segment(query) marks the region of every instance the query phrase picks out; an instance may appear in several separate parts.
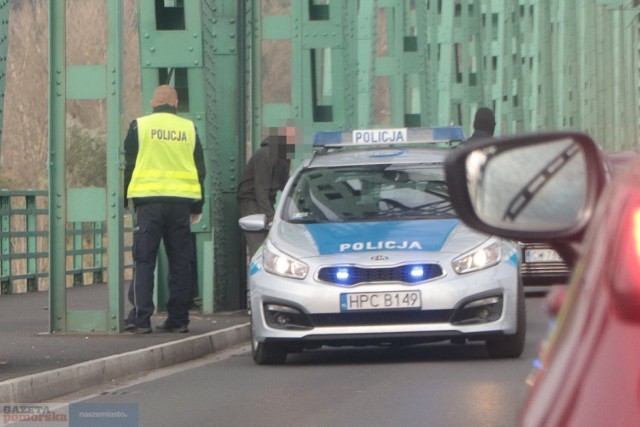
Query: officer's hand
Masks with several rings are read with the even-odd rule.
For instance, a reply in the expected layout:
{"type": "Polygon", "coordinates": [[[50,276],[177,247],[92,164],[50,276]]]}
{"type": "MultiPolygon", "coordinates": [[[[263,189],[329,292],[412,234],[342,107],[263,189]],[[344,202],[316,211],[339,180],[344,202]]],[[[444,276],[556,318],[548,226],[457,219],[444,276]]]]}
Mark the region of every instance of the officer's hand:
{"type": "Polygon", "coordinates": [[[193,225],[197,224],[201,221],[202,217],[202,214],[200,213],[198,214],[190,214],[190,224],[193,225]]]}

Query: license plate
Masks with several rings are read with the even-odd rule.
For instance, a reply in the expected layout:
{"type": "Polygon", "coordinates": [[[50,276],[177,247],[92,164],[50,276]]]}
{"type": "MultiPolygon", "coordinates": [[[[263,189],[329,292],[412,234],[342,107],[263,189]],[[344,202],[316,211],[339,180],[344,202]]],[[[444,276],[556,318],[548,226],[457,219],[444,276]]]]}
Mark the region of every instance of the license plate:
{"type": "Polygon", "coordinates": [[[525,252],[525,262],[529,263],[534,262],[561,262],[563,261],[559,254],[555,250],[551,249],[526,249],[525,252]]]}
{"type": "Polygon", "coordinates": [[[370,292],[366,293],[344,293],[340,295],[340,303],[341,311],[376,310],[403,309],[421,309],[421,293],[417,290],[411,291],[370,292]]]}

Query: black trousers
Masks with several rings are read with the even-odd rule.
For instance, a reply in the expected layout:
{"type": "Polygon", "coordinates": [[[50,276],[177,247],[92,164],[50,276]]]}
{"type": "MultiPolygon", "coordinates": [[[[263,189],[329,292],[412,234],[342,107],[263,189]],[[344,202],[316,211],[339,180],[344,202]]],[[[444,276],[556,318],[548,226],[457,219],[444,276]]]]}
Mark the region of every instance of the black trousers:
{"type": "Polygon", "coordinates": [[[129,290],[129,300],[133,306],[126,321],[141,327],[150,327],[150,319],[155,309],[153,298],[156,262],[160,243],[163,242],[166,250],[169,267],[169,298],[166,306],[168,314],[167,321],[171,326],[187,325],[189,321],[188,310],[191,302],[192,264],[194,256],[194,247],[190,227],[190,204],[150,203],[136,206],[136,221],[133,238],[133,259],[135,264],[134,277],[129,290]]]}

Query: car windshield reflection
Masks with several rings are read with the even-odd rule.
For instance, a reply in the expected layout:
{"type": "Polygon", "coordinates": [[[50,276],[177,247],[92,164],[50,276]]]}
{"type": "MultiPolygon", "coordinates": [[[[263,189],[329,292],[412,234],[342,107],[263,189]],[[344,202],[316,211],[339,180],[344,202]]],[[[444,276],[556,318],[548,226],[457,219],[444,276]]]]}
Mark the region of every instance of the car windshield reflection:
{"type": "Polygon", "coordinates": [[[301,223],[422,219],[455,218],[456,216],[451,203],[442,167],[438,165],[418,164],[414,165],[365,165],[330,168],[312,168],[300,173],[287,196],[283,216],[284,220],[294,223],[301,223]]]}

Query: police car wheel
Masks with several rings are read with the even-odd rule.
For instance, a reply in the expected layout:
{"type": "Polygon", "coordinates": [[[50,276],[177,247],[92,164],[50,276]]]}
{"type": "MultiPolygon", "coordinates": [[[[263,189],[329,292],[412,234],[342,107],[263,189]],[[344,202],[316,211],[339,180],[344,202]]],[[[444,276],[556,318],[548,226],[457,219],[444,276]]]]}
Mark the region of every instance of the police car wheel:
{"type": "Polygon", "coordinates": [[[260,342],[254,339],[253,331],[252,329],[251,340],[252,357],[255,363],[259,365],[273,365],[282,364],[286,361],[287,351],[281,346],[277,346],[277,344],[260,342]]]}
{"type": "Polygon", "coordinates": [[[287,352],[281,348],[277,348],[273,343],[266,343],[257,342],[252,347],[252,354],[254,362],[259,365],[276,365],[285,363],[287,355],[287,352]]]}
{"type": "Polygon", "coordinates": [[[491,358],[516,358],[520,356],[524,349],[526,330],[525,296],[521,282],[518,287],[517,314],[517,324],[516,333],[497,340],[486,341],[486,348],[488,353],[491,358]]]}

